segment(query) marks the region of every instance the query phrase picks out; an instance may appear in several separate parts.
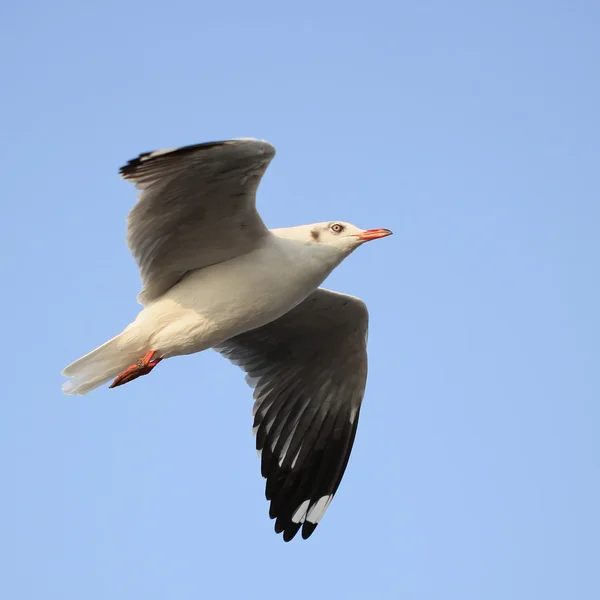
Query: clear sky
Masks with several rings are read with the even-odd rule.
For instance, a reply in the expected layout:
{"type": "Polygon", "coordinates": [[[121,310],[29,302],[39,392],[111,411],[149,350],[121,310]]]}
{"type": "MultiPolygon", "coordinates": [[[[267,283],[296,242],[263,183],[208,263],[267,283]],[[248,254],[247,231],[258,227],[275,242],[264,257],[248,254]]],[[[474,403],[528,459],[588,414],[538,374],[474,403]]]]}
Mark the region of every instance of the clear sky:
{"type": "Polygon", "coordinates": [[[2,226],[0,239],[3,391],[0,425],[0,597],[12,600],[143,600],[217,598],[369,598],[423,600],[597,600],[600,596],[600,344],[600,78],[600,4],[589,1],[322,2],[62,1],[5,3],[0,11],[2,226]],[[394,230],[395,236],[360,248],[327,280],[328,287],[360,296],[370,306],[370,375],[353,454],[339,492],[312,539],[285,544],[273,531],[251,432],[251,394],[240,371],[213,352],[166,361],[151,374],[117,390],[103,388],[83,398],[62,396],[60,369],[121,330],[137,313],[138,274],[124,242],[126,214],[135,200],[135,189],[118,178],[117,169],[141,151],[243,136],[266,138],[279,151],[259,189],[259,210],[271,227],[334,219],[394,230]]]}

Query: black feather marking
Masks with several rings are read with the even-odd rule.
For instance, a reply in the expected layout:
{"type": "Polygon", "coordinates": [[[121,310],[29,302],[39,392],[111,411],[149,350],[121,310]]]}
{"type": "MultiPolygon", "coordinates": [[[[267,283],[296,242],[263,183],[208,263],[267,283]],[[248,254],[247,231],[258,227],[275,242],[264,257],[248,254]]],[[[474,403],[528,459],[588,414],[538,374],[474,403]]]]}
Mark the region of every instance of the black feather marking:
{"type": "Polygon", "coordinates": [[[300,422],[296,429],[296,434],[293,439],[285,459],[281,468],[277,463],[277,467],[272,474],[268,472],[262,476],[267,477],[267,499],[272,500],[272,506],[273,510],[278,510],[278,506],[279,499],[283,493],[283,487],[292,485],[296,477],[295,473],[300,472],[302,465],[302,454],[307,452],[310,448],[313,439],[317,434],[320,428],[319,421],[320,413],[322,409],[319,405],[309,405],[302,415],[300,422]],[[277,475],[285,474],[285,478],[276,477],[277,475]],[[269,481],[269,475],[275,475],[269,481]]]}
{"type": "Polygon", "coordinates": [[[286,525],[283,531],[283,538],[285,542],[291,541],[295,536],[302,525],[302,523],[292,523],[286,525]]]}
{"type": "Polygon", "coordinates": [[[283,469],[276,469],[281,473],[274,473],[275,477],[285,474],[285,482],[271,502],[271,514],[281,520],[285,531],[293,536],[298,531],[297,524],[292,519],[299,507],[306,501],[311,501],[308,508],[323,495],[313,487],[313,479],[319,474],[323,453],[322,449],[336,419],[336,415],[328,413],[322,419],[320,427],[311,428],[313,435],[306,436],[298,460],[298,464],[291,470],[287,472],[283,469]]]}
{"type": "Polygon", "coordinates": [[[195,144],[173,149],[172,151],[159,154],[149,159],[154,152],[160,152],[156,150],[142,153],[137,157],[128,161],[126,165],[122,166],[118,172],[124,177],[133,175],[142,165],[146,165],[150,163],[155,159],[176,157],[191,153],[200,150],[208,150],[225,144],[224,140],[217,142],[210,142],[195,144]]]}
{"type": "MultiPolygon", "coordinates": [[[[306,518],[317,502],[324,496],[335,496],[347,465],[357,429],[358,413],[355,418],[354,423],[350,422],[348,413],[343,411],[338,414],[328,414],[324,420],[310,453],[299,468],[292,471],[280,469],[275,478],[285,478],[285,483],[280,487],[277,497],[272,500],[270,515],[277,518],[280,528],[287,533],[284,537],[294,538],[299,529],[298,524],[292,521],[295,512],[305,500],[311,500],[306,512],[306,518]]],[[[305,519],[302,524],[302,538],[307,539],[314,531],[318,525],[305,519]]]]}
{"type": "Polygon", "coordinates": [[[302,525],[302,538],[306,540],[310,537],[317,527],[319,523],[311,523],[307,521],[305,521],[302,525]]]}

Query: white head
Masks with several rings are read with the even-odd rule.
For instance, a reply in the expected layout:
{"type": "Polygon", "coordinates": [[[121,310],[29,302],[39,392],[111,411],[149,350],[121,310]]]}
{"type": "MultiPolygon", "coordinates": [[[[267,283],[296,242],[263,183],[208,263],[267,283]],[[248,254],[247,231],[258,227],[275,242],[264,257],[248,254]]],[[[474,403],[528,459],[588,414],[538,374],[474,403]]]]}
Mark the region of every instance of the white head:
{"type": "Polygon", "coordinates": [[[359,246],[368,241],[388,236],[392,234],[391,230],[383,229],[377,229],[363,230],[349,223],[341,221],[329,221],[313,224],[274,230],[272,231],[278,236],[299,241],[324,248],[336,249],[345,255],[349,254],[359,246]]]}
{"type": "Polygon", "coordinates": [[[288,240],[291,245],[296,247],[297,257],[297,265],[307,273],[312,273],[319,285],[329,274],[338,265],[357,248],[364,243],[371,240],[388,236],[393,233],[386,229],[379,229],[363,230],[349,223],[340,221],[329,221],[320,223],[270,230],[276,237],[288,240]]]}

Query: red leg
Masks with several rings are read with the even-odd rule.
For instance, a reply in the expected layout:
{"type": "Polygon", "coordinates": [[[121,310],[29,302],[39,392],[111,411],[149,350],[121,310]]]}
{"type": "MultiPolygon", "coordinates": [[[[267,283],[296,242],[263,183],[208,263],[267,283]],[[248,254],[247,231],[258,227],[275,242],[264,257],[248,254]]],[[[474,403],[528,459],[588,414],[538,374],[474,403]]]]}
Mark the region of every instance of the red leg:
{"type": "Polygon", "coordinates": [[[137,363],[129,367],[119,375],[117,377],[109,387],[114,388],[129,382],[139,377],[150,373],[155,366],[163,359],[161,358],[154,358],[156,351],[150,350],[144,357],[137,361],[137,363]]]}

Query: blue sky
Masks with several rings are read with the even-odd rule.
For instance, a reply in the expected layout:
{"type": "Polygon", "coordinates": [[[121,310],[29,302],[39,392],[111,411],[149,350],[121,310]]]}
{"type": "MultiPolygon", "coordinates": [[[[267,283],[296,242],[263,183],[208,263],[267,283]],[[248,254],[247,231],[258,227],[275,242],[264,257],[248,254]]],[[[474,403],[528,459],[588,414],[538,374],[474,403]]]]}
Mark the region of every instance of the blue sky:
{"type": "Polygon", "coordinates": [[[13,599],[98,600],[229,598],[400,598],[414,600],[597,599],[600,595],[599,361],[600,165],[599,5],[592,2],[302,2],[44,2],[5,3],[0,12],[2,215],[3,414],[0,423],[0,596],[13,599]],[[251,394],[240,372],[214,353],[168,360],[149,376],[117,390],[101,389],[83,398],[61,396],[61,368],[121,330],[137,313],[138,275],[124,242],[126,215],[136,196],[133,188],[118,178],[117,168],[142,151],[244,135],[269,139],[279,150],[258,192],[260,213],[271,227],[334,219],[393,230],[396,235],[355,252],[328,280],[327,286],[362,297],[370,307],[370,377],[353,454],[339,492],[312,539],[285,544],[273,533],[251,435],[251,394]]]}

